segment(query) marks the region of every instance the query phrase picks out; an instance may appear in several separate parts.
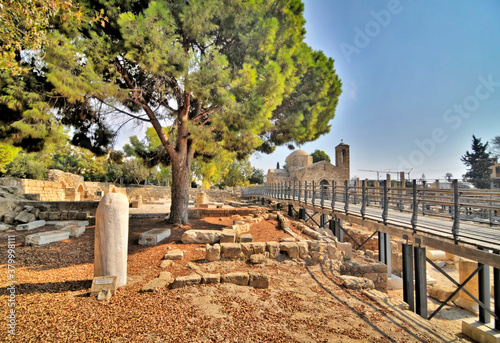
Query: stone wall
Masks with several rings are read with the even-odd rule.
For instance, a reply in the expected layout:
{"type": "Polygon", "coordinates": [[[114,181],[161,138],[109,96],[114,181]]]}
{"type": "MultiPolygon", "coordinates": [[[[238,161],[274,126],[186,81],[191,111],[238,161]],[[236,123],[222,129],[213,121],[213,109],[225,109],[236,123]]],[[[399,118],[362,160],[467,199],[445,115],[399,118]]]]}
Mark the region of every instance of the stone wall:
{"type": "Polygon", "coordinates": [[[386,292],[387,288],[387,265],[375,261],[371,261],[367,258],[361,262],[355,262],[352,260],[344,262],[340,268],[341,274],[345,275],[349,275],[357,277],[361,277],[366,278],[374,282],[375,289],[386,292]]]}

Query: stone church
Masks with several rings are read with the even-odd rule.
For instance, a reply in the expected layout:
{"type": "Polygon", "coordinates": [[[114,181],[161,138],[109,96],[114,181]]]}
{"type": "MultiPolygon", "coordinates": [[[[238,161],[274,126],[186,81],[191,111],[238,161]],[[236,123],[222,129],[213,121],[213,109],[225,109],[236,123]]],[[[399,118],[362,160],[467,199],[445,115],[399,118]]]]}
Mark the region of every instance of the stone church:
{"type": "Polygon", "coordinates": [[[286,182],[302,182],[307,181],[309,185],[313,181],[324,186],[331,185],[331,181],[335,180],[338,186],[342,184],[350,179],[350,164],[349,145],[342,142],[335,148],[335,166],[329,162],[322,161],[313,164],[313,157],[303,150],[296,150],[289,155],[286,159],[286,166],[282,169],[269,169],[267,176],[267,184],[286,182]]]}

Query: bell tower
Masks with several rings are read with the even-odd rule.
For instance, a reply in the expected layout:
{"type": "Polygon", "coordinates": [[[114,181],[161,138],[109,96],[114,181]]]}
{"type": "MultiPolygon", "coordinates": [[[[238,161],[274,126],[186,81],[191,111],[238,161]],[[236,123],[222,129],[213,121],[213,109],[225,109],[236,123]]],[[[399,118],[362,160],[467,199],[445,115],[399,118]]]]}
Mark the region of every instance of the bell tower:
{"type": "Polygon", "coordinates": [[[350,177],[350,147],[341,140],[340,144],[336,146],[335,150],[335,154],[336,166],[339,171],[339,175],[341,179],[349,181],[350,177]]]}

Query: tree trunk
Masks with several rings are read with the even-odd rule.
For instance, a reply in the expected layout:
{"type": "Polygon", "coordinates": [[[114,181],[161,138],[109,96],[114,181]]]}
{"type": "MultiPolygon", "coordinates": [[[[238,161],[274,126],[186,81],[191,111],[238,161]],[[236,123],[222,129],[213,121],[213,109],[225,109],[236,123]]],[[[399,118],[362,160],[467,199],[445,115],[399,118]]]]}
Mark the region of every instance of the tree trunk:
{"type": "Polygon", "coordinates": [[[172,223],[188,224],[188,205],[189,199],[190,177],[191,160],[188,156],[184,156],[184,158],[179,158],[178,161],[172,161],[172,174],[171,197],[171,204],[169,222],[172,223]]]}

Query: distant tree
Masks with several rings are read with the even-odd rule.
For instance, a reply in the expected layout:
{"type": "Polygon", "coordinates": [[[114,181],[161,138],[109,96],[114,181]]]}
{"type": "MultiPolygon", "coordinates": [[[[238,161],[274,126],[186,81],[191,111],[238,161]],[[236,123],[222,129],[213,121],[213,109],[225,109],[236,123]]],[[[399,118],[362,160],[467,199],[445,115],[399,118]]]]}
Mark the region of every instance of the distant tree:
{"type": "Polygon", "coordinates": [[[265,177],[264,170],[255,168],[256,167],[252,167],[251,171],[251,175],[248,178],[248,182],[249,180],[250,184],[263,184],[264,182],[265,177]]]}
{"type": "Polygon", "coordinates": [[[466,173],[467,180],[471,182],[476,188],[485,189],[489,188],[491,184],[490,178],[491,170],[489,167],[493,165],[494,163],[487,151],[488,146],[488,142],[482,144],[480,138],[476,138],[473,134],[471,152],[467,151],[461,158],[461,160],[466,166],[470,167],[466,173]]]}
{"type": "Polygon", "coordinates": [[[123,176],[122,164],[117,164],[107,163],[104,165],[104,169],[105,173],[104,178],[102,181],[106,182],[110,182],[117,183],[119,179],[123,176]]]}
{"type": "Polygon", "coordinates": [[[39,180],[47,178],[48,170],[45,164],[37,159],[35,153],[28,154],[21,151],[13,160],[13,161],[6,166],[6,176],[31,179],[37,179],[39,180]]]}
{"type": "Polygon", "coordinates": [[[492,155],[498,159],[500,159],[500,135],[495,137],[491,140],[491,148],[490,146],[491,155],[492,155]]]}
{"type": "Polygon", "coordinates": [[[453,174],[451,173],[446,173],[445,176],[446,180],[450,182],[451,182],[451,180],[453,176],[453,174]]]}
{"type": "Polygon", "coordinates": [[[330,163],[331,163],[331,160],[328,154],[327,155],[324,151],[316,149],[311,155],[313,158],[313,163],[316,163],[324,160],[330,163]]]}
{"type": "Polygon", "coordinates": [[[122,168],[123,172],[123,176],[127,184],[128,183],[132,183],[134,182],[139,185],[141,181],[147,180],[149,174],[149,170],[145,167],[142,164],[138,159],[135,158],[130,160],[123,163],[122,168]]]}
{"type": "Polygon", "coordinates": [[[21,149],[13,146],[9,144],[5,144],[0,142],[0,173],[5,173],[7,170],[4,168],[11,162],[12,162],[17,155],[21,149]]]}
{"type": "Polygon", "coordinates": [[[248,179],[252,171],[250,163],[247,159],[242,161],[236,161],[230,165],[228,170],[226,174],[222,177],[222,184],[229,187],[240,186],[248,184],[248,179]]]}

